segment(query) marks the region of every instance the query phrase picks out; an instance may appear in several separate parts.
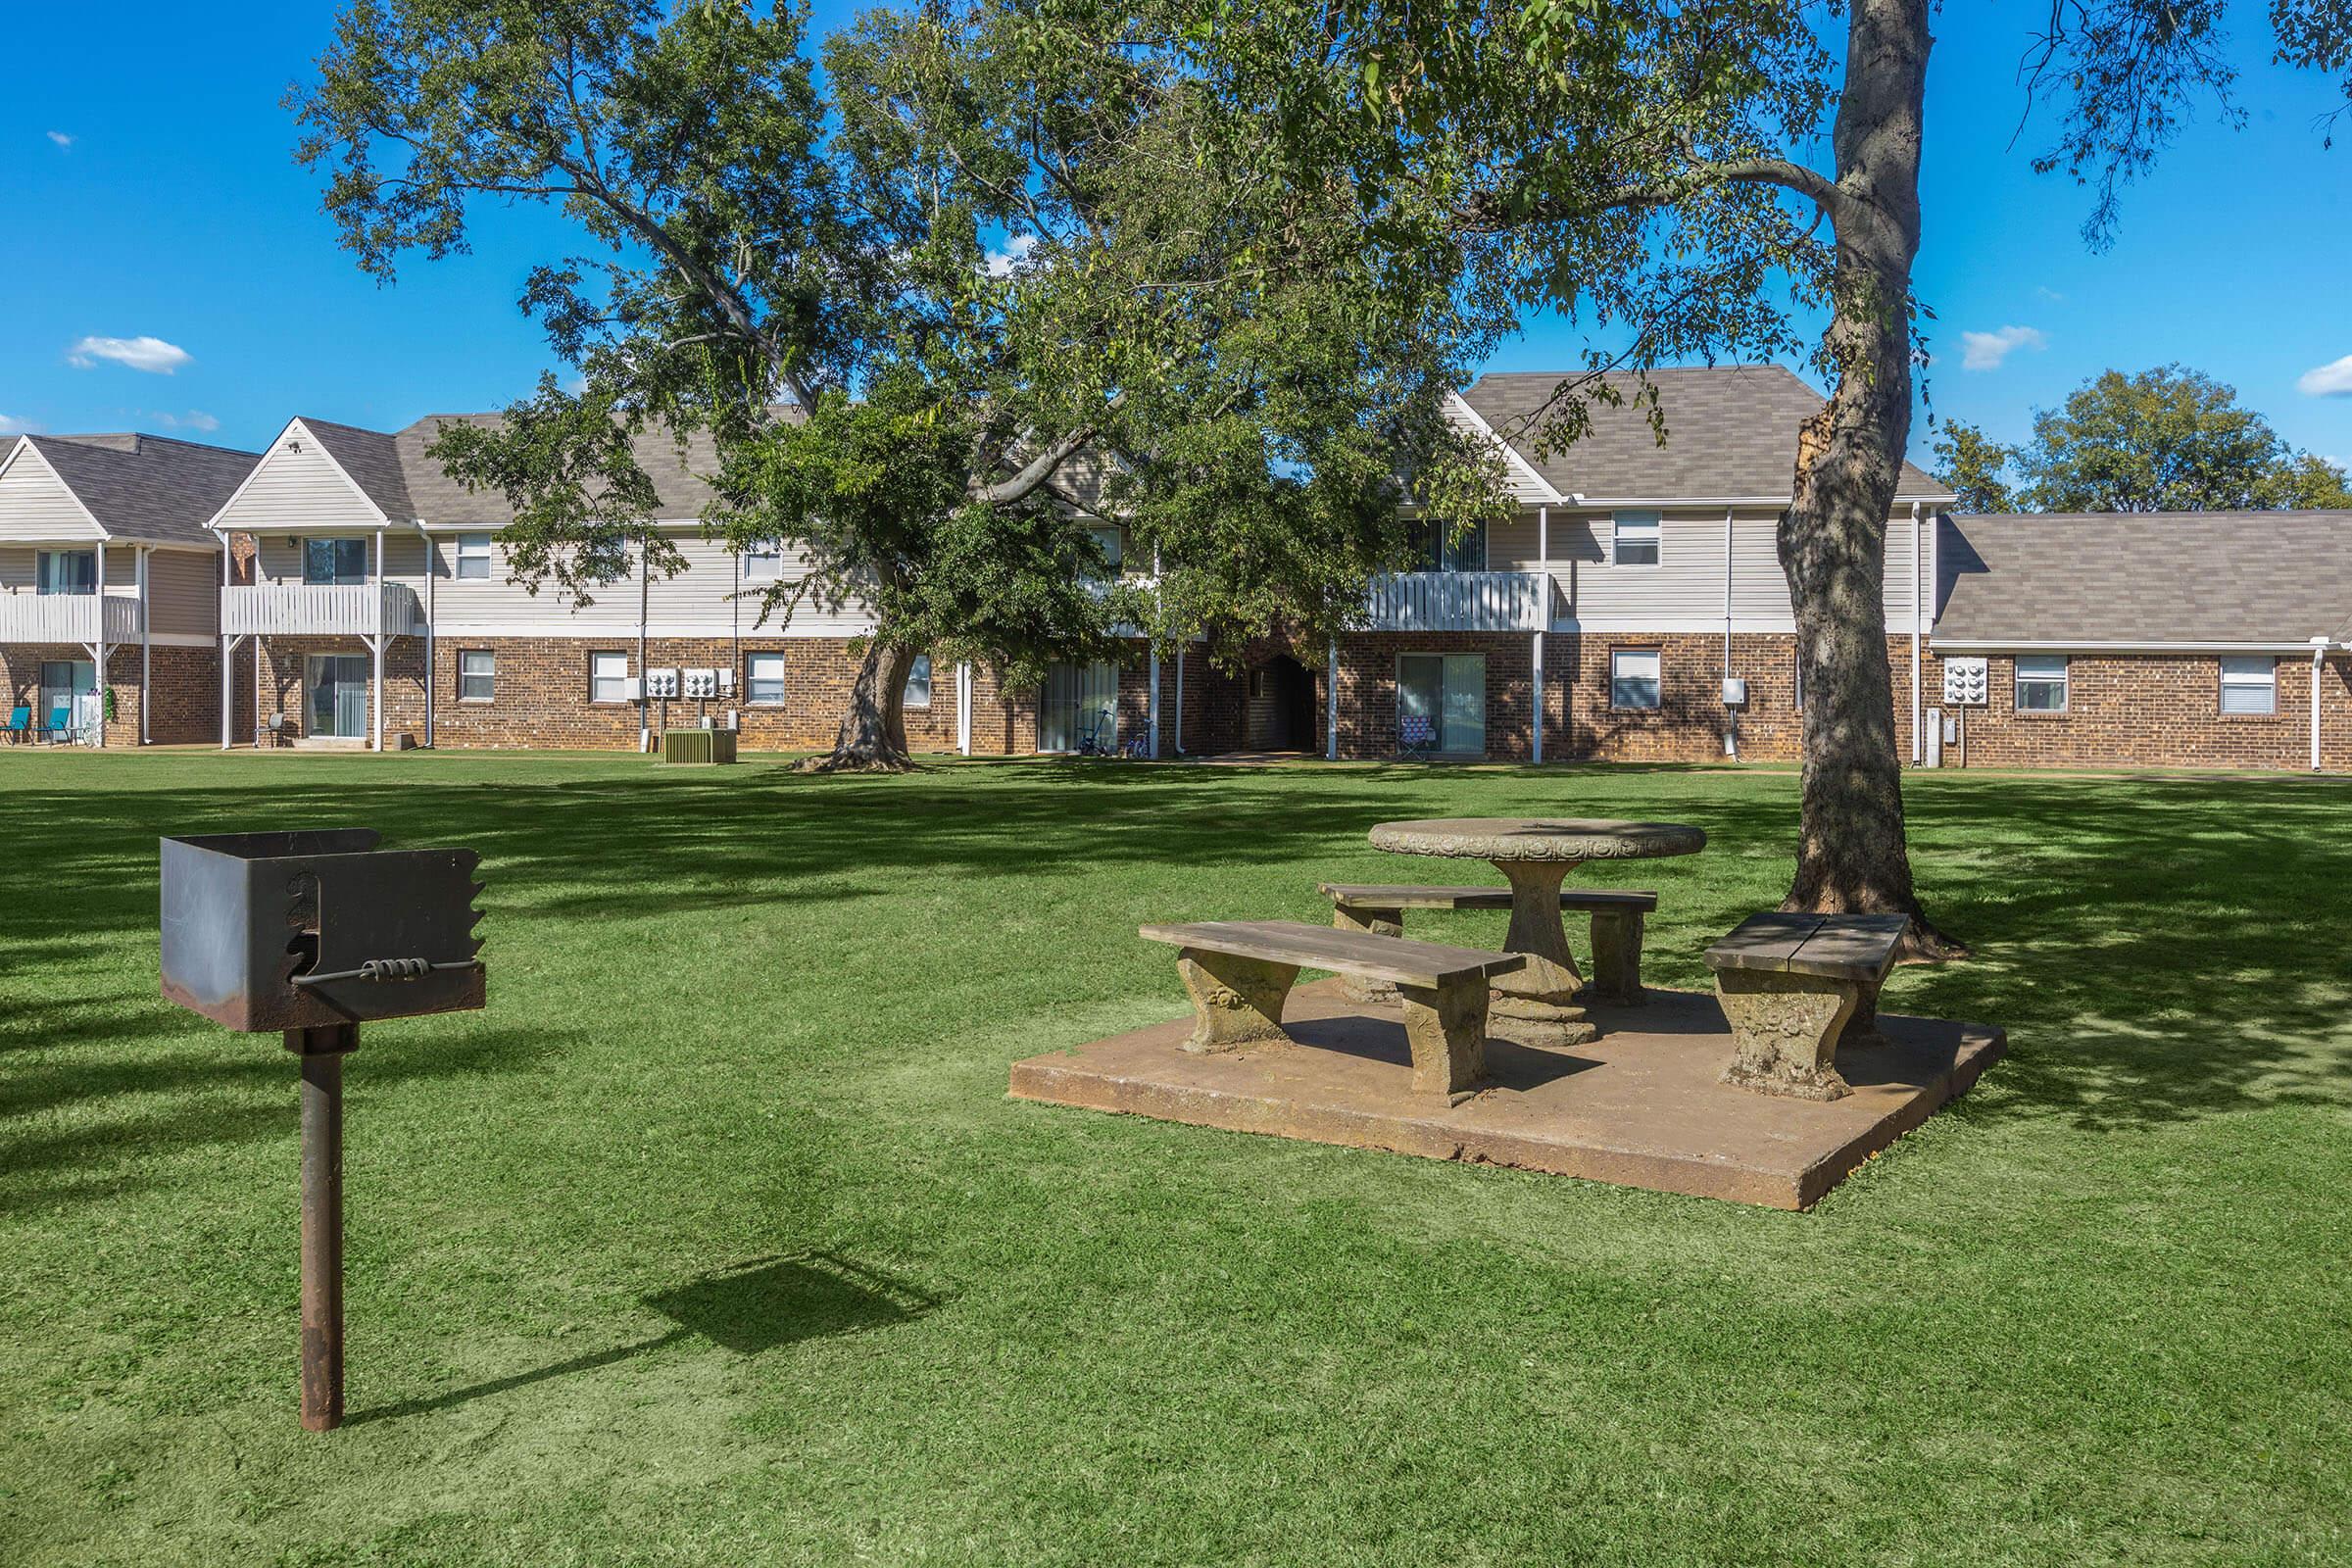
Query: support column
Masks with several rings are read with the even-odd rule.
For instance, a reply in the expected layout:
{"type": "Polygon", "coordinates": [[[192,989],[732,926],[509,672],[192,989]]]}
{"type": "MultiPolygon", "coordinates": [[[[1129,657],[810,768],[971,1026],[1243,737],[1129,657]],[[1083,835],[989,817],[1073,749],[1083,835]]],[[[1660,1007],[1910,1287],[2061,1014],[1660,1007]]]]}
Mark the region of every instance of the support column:
{"type": "Polygon", "coordinates": [[[1150,645],[1149,665],[1148,721],[1148,752],[1151,760],[1157,760],[1160,757],[1160,729],[1161,690],[1159,645],[1155,638],[1150,645]]]}
{"type": "Polygon", "coordinates": [[[1534,710],[1532,724],[1532,760],[1540,765],[1544,760],[1544,695],[1545,675],[1544,660],[1545,637],[1543,631],[1533,633],[1532,666],[1534,710]]]}
{"type": "MultiPolygon", "coordinates": [[[[225,751],[231,748],[233,707],[233,659],[236,637],[223,631],[221,635],[221,749],[225,751]]],[[[232,566],[233,547],[230,535],[224,531],[219,534],[221,546],[221,593],[219,613],[225,614],[228,591],[232,584],[232,566]]]]}
{"type": "Polygon", "coordinates": [[[100,750],[106,745],[106,695],[109,689],[109,667],[111,648],[107,641],[107,571],[108,542],[102,537],[95,552],[96,597],[94,607],[96,612],[95,642],[92,648],[94,663],[94,682],[97,701],[96,743],[100,750]]]}
{"type": "Polygon", "coordinates": [[[1339,651],[1336,636],[1330,643],[1327,669],[1327,712],[1326,719],[1327,741],[1326,753],[1327,760],[1338,760],[1337,722],[1339,708],[1338,680],[1339,666],[1339,651]]]}
{"type": "Polygon", "coordinates": [[[375,534],[373,585],[375,634],[369,644],[372,657],[372,750],[380,754],[383,748],[384,682],[383,677],[385,631],[384,606],[384,532],[379,528],[375,534]]]}
{"type": "Polygon", "coordinates": [[[1173,727],[1173,753],[1180,760],[1185,754],[1182,732],[1184,715],[1184,687],[1186,648],[1180,643],[1177,658],[1173,727]]]}
{"type": "Polygon", "coordinates": [[[150,629],[151,613],[150,592],[151,547],[141,546],[137,549],[136,561],[142,675],[139,708],[138,743],[142,746],[150,743],[150,693],[152,685],[152,653],[150,629]]]}
{"type": "Polygon", "coordinates": [[[436,705],[438,685],[435,613],[435,586],[440,567],[439,553],[429,533],[425,532],[419,518],[418,526],[425,550],[426,581],[424,639],[425,695],[424,702],[424,746],[429,749],[435,745],[436,705]]]}

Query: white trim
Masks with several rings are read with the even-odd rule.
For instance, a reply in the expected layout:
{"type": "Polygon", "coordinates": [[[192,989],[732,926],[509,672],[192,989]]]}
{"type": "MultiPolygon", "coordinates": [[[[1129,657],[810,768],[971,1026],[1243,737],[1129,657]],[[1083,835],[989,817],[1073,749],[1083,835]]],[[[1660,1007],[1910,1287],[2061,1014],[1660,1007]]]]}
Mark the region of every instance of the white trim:
{"type": "MultiPolygon", "coordinates": [[[[461,636],[586,641],[610,640],[613,635],[632,640],[637,636],[637,621],[632,616],[621,624],[583,629],[577,622],[474,621],[436,621],[437,633],[444,638],[461,636]]],[[[876,627],[870,622],[833,629],[760,628],[742,632],[742,642],[819,640],[844,641],[871,634],[876,627]]],[[[726,621],[652,621],[648,622],[647,635],[652,638],[729,640],[734,633],[726,621]]]]}
{"type": "Polygon", "coordinates": [[[1453,407],[1458,409],[1471,426],[1494,445],[1503,455],[1507,465],[1513,467],[1541,491],[1534,499],[1541,502],[1556,504],[1566,503],[1570,498],[1559,491],[1509,443],[1500,438],[1488,422],[1470,406],[1460,393],[1449,391],[1447,395],[1453,407]]]}
{"type": "Polygon", "coordinates": [[[2247,654],[2309,655],[2312,645],[2309,639],[2297,641],[2208,642],[2112,641],[2070,639],[2040,640],[1964,640],[1931,637],[1937,654],[2003,654],[2007,653],[2192,655],[2197,654],[2247,654]]]}
{"type": "MultiPolygon", "coordinates": [[[[1793,504],[1793,494],[1716,496],[1682,495],[1608,497],[1586,493],[1574,499],[1579,508],[1590,511],[1605,511],[1611,509],[1713,509],[1721,506],[1786,509],[1793,504]]],[[[1902,509],[1914,504],[1926,507],[1955,505],[1958,496],[1936,492],[1913,494],[1897,492],[1890,505],[1902,509]]],[[[1889,523],[1897,520],[1890,513],[1889,523]]]]}
{"type": "Polygon", "coordinates": [[[381,526],[392,526],[392,520],[337,461],[328,446],[318,439],[298,416],[287,423],[264,450],[243,482],[205,526],[216,533],[263,531],[224,524],[221,520],[240,501],[263,469],[277,453],[280,445],[298,427],[305,438],[315,443],[318,452],[381,526]]]}

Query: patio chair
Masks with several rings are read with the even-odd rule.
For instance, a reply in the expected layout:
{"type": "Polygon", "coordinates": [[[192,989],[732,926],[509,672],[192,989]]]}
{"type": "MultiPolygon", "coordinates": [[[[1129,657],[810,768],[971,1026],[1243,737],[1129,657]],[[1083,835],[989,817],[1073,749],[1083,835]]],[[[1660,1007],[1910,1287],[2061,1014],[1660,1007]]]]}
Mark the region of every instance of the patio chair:
{"type": "Polygon", "coordinates": [[[74,740],[74,727],[72,723],[72,709],[68,706],[60,706],[51,710],[49,720],[43,731],[49,744],[62,744],[74,740]]]}
{"type": "Polygon", "coordinates": [[[11,710],[6,731],[11,744],[19,744],[25,740],[31,731],[31,709],[27,706],[17,706],[11,710]]]}
{"type": "Polygon", "coordinates": [[[1438,736],[1434,721],[1426,715],[1400,715],[1398,723],[1399,751],[1403,757],[1427,757],[1437,750],[1438,736]]]}
{"type": "Polygon", "coordinates": [[[255,750],[278,747],[284,743],[284,726],[287,715],[281,710],[269,715],[267,719],[257,725],[255,744],[255,750]]]}

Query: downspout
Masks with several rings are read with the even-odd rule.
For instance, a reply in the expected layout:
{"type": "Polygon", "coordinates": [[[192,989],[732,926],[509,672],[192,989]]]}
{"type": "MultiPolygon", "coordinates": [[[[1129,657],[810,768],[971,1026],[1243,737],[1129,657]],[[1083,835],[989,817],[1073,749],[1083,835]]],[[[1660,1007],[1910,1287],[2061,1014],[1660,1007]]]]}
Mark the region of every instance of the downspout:
{"type": "Polygon", "coordinates": [[[1734,587],[1734,510],[1727,508],[1725,519],[1725,568],[1723,602],[1723,662],[1719,694],[1724,701],[1726,715],[1725,747],[1727,758],[1739,759],[1738,714],[1729,702],[1733,664],[1734,587]]]}
{"type": "Polygon", "coordinates": [[[640,605],[638,650],[640,727],[640,752],[651,752],[651,732],[648,691],[649,687],[647,662],[649,650],[648,619],[650,609],[650,552],[647,541],[640,541],[640,605]]]}
{"type": "Polygon", "coordinates": [[[375,533],[373,597],[374,634],[372,641],[372,751],[380,754],[383,750],[384,707],[384,658],[386,638],[385,600],[385,531],[379,527],[375,533]]]}
{"type": "Polygon", "coordinates": [[[1532,761],[1539,766],[1544,760],[1544,738],[1545,711],[1545,635],[1549,621],[1548,507],[1539,507],[1539,567],[1540,611],[1532,641],[1533,711],[1532,722],[1532,761]]]}
{"type": "Polygon", "coordinates": [[[1180,640],[1177,654],[1173,723],[1173,750],[1176,757],[1181,758],[1185,755],[1182,733],[1184,717],[1184,688],[1186,650],[1184,643],[1180,640]]]}
{"type": "Polygon", "coordinates": [[[1339,650],[1336,635],[1330,642],[1327,671],[1327,711],[1326,718],[1327,738],[1326,760],[1336,761],[1338,758],[1337,722],[1339,711],[1339,697],[1337,684],[1339,650]]]}
{"type": "Polygon", "coordinates": [[[414,519],[424,548],[426,571],[426,590],[424,608],[425,728],[424,747],[434,749],[436,742],[436,696],[440,677],[437,668],[436,587],[440,560],[438,550],[422,519],[414,519]]]}
{"type": "Polygon", "coordinates": [[[94,683],[98,697],[96,734],[98,748],[103,749],[106,743],[106,708],[105,695],[109,687],[109,666],[112,649],[107,642],[107,559],[110,541],[102,535],[95,553],[96,598],[94,608],[97,613],[94,643],[91,648],[94,660],[94,683]]]}
{"type": "Polygon", "coordinates": [[[136,558],[142,673],[139,711],[138,741],[141,747],[150,743],[150,692],[152,684],[151,615],[151,568],[152,547],[140,545],[136,558]]]}
{"type": "Polygon", "coordinates": [[[1922,550],[1922,514],[1920,503],[1913,502],[1910,513],[1912,543],[1910,571],[1912,606],[1910,649],[1911,727],[1912,764],[1917,767],[1924,761],[1924,694],[1922,688],[1923,664],[1923,602],[1921,586],[1922,550]]]}
{"type": "Polygon", "coordinates": [[[2313,652],[2310,712],[2310,768],[2315,773],[2322,771],[2321,693],[2328,639],[2323,636],[2310,639],[2313,652]]]}

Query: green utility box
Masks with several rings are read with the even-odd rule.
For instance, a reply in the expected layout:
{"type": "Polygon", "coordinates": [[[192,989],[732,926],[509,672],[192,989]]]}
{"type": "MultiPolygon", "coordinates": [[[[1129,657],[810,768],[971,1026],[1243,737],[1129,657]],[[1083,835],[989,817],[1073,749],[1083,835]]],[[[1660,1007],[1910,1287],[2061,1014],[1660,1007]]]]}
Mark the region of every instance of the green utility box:
{"type": "Polygon", "coordinates": [[[665,763],[732,763],[737,761],[738,733],[732,729],[688,728],[664,730],[659,759],[665,763]]]}

